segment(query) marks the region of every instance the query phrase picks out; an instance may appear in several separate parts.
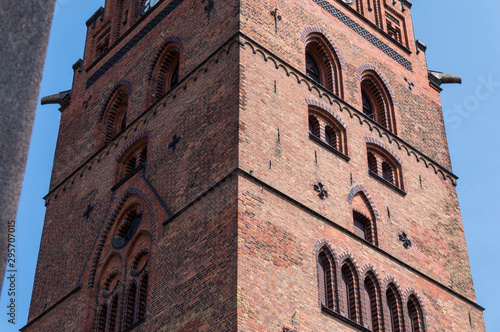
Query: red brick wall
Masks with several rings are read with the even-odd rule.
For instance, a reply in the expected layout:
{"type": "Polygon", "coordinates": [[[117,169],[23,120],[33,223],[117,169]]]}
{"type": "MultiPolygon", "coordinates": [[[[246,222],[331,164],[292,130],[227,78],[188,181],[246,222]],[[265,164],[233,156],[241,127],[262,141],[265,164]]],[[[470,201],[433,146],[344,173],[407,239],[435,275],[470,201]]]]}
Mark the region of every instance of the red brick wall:
{"type": "MultiPolygon", "coordinates": [[[[89,330],[95,323],[99,294],[98,282],[107,257],[116,250],[126,272],[129,248],[112,249],[109,236],[115,229],[113,217],[131,195],[143,201],[148,211],[141,228],[151,238],[150,283],[146,319],[135,331],[280,331],[284,325],[296,331],[357,330],[350,322],[320,309],[316,261],[319,248],[327,243],[339,263],[350,256],[361,279],[370,268],[377,274],[383,293],[390,281],[398,286],[405,308],[408,295],[416,293],[424,309],[427,331],[452,331],[485,331],[481,308],[476,305],[462,224],[446,140],[438,92],[429,86],[424,52],[416,55],[410,10],[401,11],[401,2],[394,8],[405,20],[408,40],[403,47],[337,0],[330,2],[345,15],[402,55],[413,66],[410,71],[311,0],[279,2],[277,29],[271,11],[277,7],[263,1],[184,1],[133,47],[120,56],[119,52],[169,4],[168,0],[140,21],[94,64],[92,36],[110,22],[113,27],[113,1],[108,1],[104,19],[89,27],[83,70],[75,72],[71,104],[63,110],[43,235],[27,331],[53,331],[73,307],[86,305],[70,318],[77,323],[65,330],[89,330]],[[305,38],[310,31],[321,33],[332,42],[341,64],[345,101],[305,77],[305,38]],[[366,69],[374,70],[384,80],[393,98],[397,135],[392,134],[361,114],[360,74],[366,69]],[[166,41],[176,41],[180,49],[180,84],[151,107],[153,86],[147,76],[157,54],[166,41]],[[122,83],[130,90],[126,129],[104,147],[99,119],[105,104],[117,83],[122,83]],[[323,109],[345,127],[346,151],[344,157],[308,135],[308,104],[323,109]],[[386,150],[401,170],[403,184],[397,189],[367,172],[367,142],[386,150]],[[372,211],[377,229],[376,247],[354,236],[352,197],[360,190],[369,201],[370,208],[355,206],[358,210],[372,211]],[[147,165],[118,186],[117,161],[137,139],[148,137],[147,165]],[[319,181],[326,186],[330,198],[321,200],[312,186],[319,181]],[[413,246],[406,250],[397,237],[402,230],[410,237],[413,246]],[[174,152],[168,147],[174,135],[183,135],[174,152]],[[95,205],[88,218],[82,216],[88,205],[95,205]]],[[[123,309],[119,309],[118,322],[123,322],[123,309]]],[[[124,300],[125,287],[116,290],[124,300]]],[[[366,311],[357,322],[363,326],[366,311]]],[[[408,325],[408,310],[404,308],[405,321],[408,325]]]]}

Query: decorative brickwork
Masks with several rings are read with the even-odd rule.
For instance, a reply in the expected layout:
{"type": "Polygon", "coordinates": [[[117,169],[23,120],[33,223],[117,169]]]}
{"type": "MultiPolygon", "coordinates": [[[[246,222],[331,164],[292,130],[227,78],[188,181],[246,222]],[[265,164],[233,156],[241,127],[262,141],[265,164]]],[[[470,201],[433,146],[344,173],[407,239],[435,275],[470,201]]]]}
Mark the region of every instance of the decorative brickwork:
{"type": "Polygon", "coordinates": [[[111,0],[89,22],[83,70],[75,70],[74,85],[62,114],[50,190],[46,197],[47,211],[28,325],[22,331],[200,331],[401,331],[435,332],[444,326],[451,331],[468,331],[471,321],[482,322],[482,308],[476,304],[454,184],[439,107],[439,95],[428,84],[425,56],[412,51],[413,29],[403,30],[412,20],[408,5],[377,1],[357,1],[351,6],[339,1],[295,1],[272,4],[263,0],[161,1],[148,3],[140,18],[132,11],[139,2],[111,0]],[[111,38],[96,60],[94,40],[111,38]],[[407,251],[397,234],[408,231],[406,239],[413,243],[407,251]]]}

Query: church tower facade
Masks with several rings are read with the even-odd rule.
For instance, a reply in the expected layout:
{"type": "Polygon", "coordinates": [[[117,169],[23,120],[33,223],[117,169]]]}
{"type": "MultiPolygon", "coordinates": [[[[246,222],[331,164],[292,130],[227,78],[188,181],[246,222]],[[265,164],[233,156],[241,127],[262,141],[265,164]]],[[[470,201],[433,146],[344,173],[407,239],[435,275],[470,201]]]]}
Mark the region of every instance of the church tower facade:
{"type": "Polygon", "coordinates": [[[75,64],[72,89],[46,98],[45,102],[60,103],[62,114],[42,238],[28,323],[21,331],[314,331],[388,331],[392,332],[485,331],[482,309],[476,302],[455,185],[457,178],[452,172],[439,95],[441,83],[457,81],[457,77],[427,70],[424,45],[414,38],[410,2],[406,0],[296,0],[279,1],[243,0],[110,0],[89,19],[84,57],[75,64]]]}

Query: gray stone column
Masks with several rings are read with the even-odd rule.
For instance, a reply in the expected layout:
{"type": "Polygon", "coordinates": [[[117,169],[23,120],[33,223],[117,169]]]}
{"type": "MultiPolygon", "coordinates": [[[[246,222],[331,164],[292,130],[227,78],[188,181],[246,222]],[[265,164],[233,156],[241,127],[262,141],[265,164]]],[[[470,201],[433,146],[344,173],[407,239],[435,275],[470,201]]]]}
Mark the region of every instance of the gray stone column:
{"type": "Polygon", "coordinates": [[[7,221],[15,219],[25,168],[43,69],[54,8],[55,0],[0,0],[0,129],[0,276],[0,288],[4,276],[6,260],[7,221]]]}

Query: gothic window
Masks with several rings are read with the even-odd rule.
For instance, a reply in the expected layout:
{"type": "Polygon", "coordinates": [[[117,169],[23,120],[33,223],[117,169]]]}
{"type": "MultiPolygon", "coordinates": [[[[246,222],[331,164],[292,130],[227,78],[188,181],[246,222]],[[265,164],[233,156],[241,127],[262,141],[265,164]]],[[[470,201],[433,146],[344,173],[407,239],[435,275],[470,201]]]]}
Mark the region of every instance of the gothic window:
{"type": "Polygon", "coordinates": [[[156,65],[154,73],[154,101],[158,100],[166,93],[176,86],[179,81],[179,71],[180,55],[178,47],[175,43],[170,43],[164,47],[156,65]]]}
{"type": "Polygon", "coordinates": [[[401,165],[397,159],[390,153],[376,144],[368,143],[367,146],[368,168],[369,174],[376,177],[386,183],[394,187],[404,190],[401,165]]]}
{"type": "Polygon", "coordinates": [[[369,201],[363,192],[358,192],[354,197],[352,201],[353,217],[353,224],[354,234],[368,242],[378,246],[377,230],[376,223],[376,219],[374,211],[369,201]]]}
{"type": "Polygon", "coordinates": [[[341,287],[343,291],[344,295],[343,300],[343,305],[347,318],[353,321],[356,321],[358,317],[357,306],[357,296],[356,292],[357,286],[357,277],[354,268],[350,262],[346,262],[342,267],[341,272],[341,287]]]}
{"type": "Polygon", "coordinates": [[[378,283],[373,273],[369,272],[366,276],[364,283],[363,291],[364,295],[364,301],[366,309],[366,319],[369,329],[374,332],[383,331],[381,320],[380,299],[380,291],[378,283]]]}
{"type": "Polygon", "coordinates": [[[334,290],[333,288],[335,280],[334,279],[334,269],[333,262],[327,250],[323,249],[318,256],[318,273],[319,283],[320,297],[322,305],[334,311],[334,290]]]}
{"type": "Polygon", "coordinates": [[[403,331],[404,325],[402,318],[403,317],[402,312],[401,300],[398,292],[394,284],[392,283],[387,287],[386,295],[387,307],[389,315],[389,322],[390,332],[399,332],[403,331]]]}
{"type": "Polygon", "coordinates": [[[137,230],[139,226],[142,219],[142,210],[137,204],[127,210],[119,224],[113,238],[112,238],[111,242],[114,248],[120,248],[127,244],[133,236],[137,230]]]}
{"type": "Polygon", "coordinates": [[[415,296],[416,295],[411,295],[408,300],[407,306],[410,320],[411,331],[409,332],[424,332],[425,330],[424,324],[423,321],[423,312],[418,300],[415,296]]]}
{"type": "Polygon", "coordinates": [[[127,90],[125,86],[118,86],[114,91],[109,99],[106,104],[104,114],[104,142],[107,143],[113,139],[117,134],[125,128],[127,124],[128,94],[127,90]]]}
{"type": "Polygon", "coordinates": [[[133,325],[135,316],[136,308],[136,299],[137,287],[136,282],[132,281],[129,288],[127,296],[126,318],[125,319],[125,327],[129,327],[129,326],[133,325]]]}
{"type": "Polygon", "coordinates": [[[361,84],[362,110],[365,115],[388,130],[396,134],[396,129],[394,111],[394,106],[388,90],[384,83],[376,73],[372,71],[367,71],[362,75],[361,84]]]}
{"type": "Polygon", "coordinates": [[[109,327],[108,331],[110,332],[114,332],[116,328],[117,319],[118,303],[118,295],[115,295],[111,301],[109,317],[109,327]]]}
{"type": "Polygon", "coordinates": [[[140,286],[138,312],[138,319],[144,319],[146,315],[146,304],[148,288],[148,283],[149,277],[147,273],[145,273],[142,279],[140,286]]]}
{"type": "Polygon", "coordinates": [[[319,33],[312,33],[307,37],[306,42],[305,54],[306,76],[315,82],[321,85],[343,99],[342,76],[340,62],[334,49],[325,36],[319,33]]]}
{"type": "Polygon", "coordinates": [[[120,158],[118,161],[116,182],[124,180],[137,173],[137,171],[145,167],[147,160],[147,156],[148,150],[147,146],[148,142],[148,138],[146,137],[141,139],[136,142],[130,147],[127,150],[120,158]]]}
{"type": "Polygon", "coordinates": [[[347,155],[346,132],[345,127],[333,116],[329,112],[317,107],[309,106],[309,134],[329,147],[345,156],[347,155]]]}

